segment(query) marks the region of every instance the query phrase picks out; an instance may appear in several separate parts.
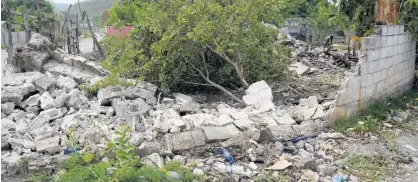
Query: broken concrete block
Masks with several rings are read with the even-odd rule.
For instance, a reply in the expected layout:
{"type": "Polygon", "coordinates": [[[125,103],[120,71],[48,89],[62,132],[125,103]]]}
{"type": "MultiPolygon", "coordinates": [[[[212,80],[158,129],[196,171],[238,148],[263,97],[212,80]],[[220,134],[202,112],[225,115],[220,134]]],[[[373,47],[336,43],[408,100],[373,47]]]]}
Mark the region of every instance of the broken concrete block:
{"type": "Polygon", "coordinates": [[[205,134],[207,142],[214,142],[219,141],[226,140],[230,138],[239,134],[240,132],[234,125],[230,124],[225,126],[219,127],[203,127],[203,130],[205,134]]]}
{"type": "Polygon", "coordinates": [[[301,62],[297,62],[292,64],[290,64],[288,69],[291,71],[295,71],[298,75],[302,75],[309,70],[309,67],[304,65],[305,64],[299,63],[301,62]]]}
{"type": "Polygon", "coordinates": [[[54,136],[56,137],[47,138],[49,139],[39,140],[35,141],[36,147],[37,152],[47,152],[51,154],[58,153],[56,152],[60,152],[61,148],[61,147],[59,144],[59,140],[60,140],[59,136],[54,136]]]}
{"type": "Polygon", "coordinates": [[[203,131],[204,130],[192,130],[194,131],[190,131],[195,146],[201,146],[205,145],[206,141],[205,135],[203,131]]]}
{"type": "Polygon", "coordinates": [[[68,65],[82,69],[84,69],[84,66],[87,61],[87,59],[83,57],[75,55],[67,54],[65,54],[63,58],[63,63],[68,65]]]}
{"type": "Polygon", "coordinates": [[[166,105],[170,105],[174,104],[174,99],[168,98],[169,97],[165,97],[162,99],[162,103],[166,105]]]}
{"type": "Polygon", "coordinates": [[[269,87],[267,83],[263,80],[252,84],[249,87],[246,91],[246,95],[242,97],[244,98],[243,99],[246,104],[255,106],[258,110],[261,110],[258,112],[264,112],[274,108],[274,104],[272,103],[273,97],[271,88],[269,87]]]}
{"type": "Polygon", "coordinates": [[[56,105],[57,109],[58,108],[64,107],[66,103],[70,96],[70,95],[66,93],[61,93],[63,94],[58,95],[55,99],[54,101],[56,105]]]}
{"type": "Polygon", "coordinates": [[[122,94],[126,99],[133,100],[139,98],[145,99],[144,100],[148,103],[146,104],[155,105],[157,101],[157,100],[155,96],[155,92],[141,88],[137,87],[129,87],[124,89],[123,88],[122,94]]]}
{"type": "Polygon", "coordinates": [[[186,131],[188,132],[183,132],[171,135],[171,137],[170,137],[172,142],[174,151],[176,151],[188,149],[195,147],[195,145],[192,137],[190,132],[186,131]]]}
{"type": "Polygon", "coordinates": [[[31,106],[38,106],[40,103],[41,96],[38,94],[36,94],[29,97],[29,98],[25,100],[22,104],[24,103],[26,105],[30,107],[31,106]]]}
{"type": "Polygon", "coordinates": [[[11,129],[14,130],[16,129],[16,123],[9,119],[5,118],[1,120],[1,127],[9,130],[11,129]]]}
{"type": "Polygon", "coordinates": [[[57,83],[59,87],[64,89],[68,92],[72,90],[72,89],[77,87],[77,83],[72,79],[68,77],[65,77],[60,75],[57,81],[57,83]]]}
{"type": "Polygon", "coordinates": [[[296,124],[296,121],[290,116],[291,115],[287,113],[287,114],[284,115],[280,117],[278,117],[277,122],[278,123],[282,125],[289,125],[296,124]]]}
{"type": "Polygon", "coordinates": [[[61,63],[63,62],[63,59],[64,55],[57,50],[53,50],[55,51],[52,51],[52,55],[53,59],[61,63]]]}
{"type": "Polygon", "coordinates": [[[98,92],[97,96],[100,104],[103,105],[108,105],[114,97],[115,98],[119,98],[125,95],[123,93],[123,88],[119,86],[108,86],[108,87],[100,89],[98,92]]]}
{"type": "Polygon", "coordinates": [[[140,155],[142,157],[155,153],[160,153],[161,149],[161,144],[158,142],[144,142],[146,143],[141,143],[141,145],[137,148],[135,150],[136,154],[140,155]]]}
{"type": "Polygon", "coordinates": [[[235,121],[227,114],[221,114],[216,120],[217,124],[221,126],[223,126],[231,123],[235,121]]]}
{"type": "Polygon", "coordinates": [[[8,115],[13,112],[15,105],[15,103],[13,102],[7,102],[3,104],[1,104],[1,112],[7,115],[8,115]]]}
{"type": "Polygon", "coordinates": [[[178,93],[176,94],[175,95],[175,100],[176,104],[180,104],[181,105],[187,102],[193,102],[193,98],[187,95],[179,93],[178,93]]]}
{"type": "Polygon", "coordinates": [[[240,111],[242,112],[238,112],[230,113],[230,116],[235,120],[243,119],[247,119],[248,117],[247,113],[240,111]]]}
{"type": "Polygon", "coordinates": [[[83,106],[88,104],[88,98],[82,94],[80,90],[76,89],[74,89],[69,92],[69,98],[67,100],[65,105],[68,107],[72,107],[76,109],[80,109],[84,107],[83,106]]]}
{"type": "Polygon", "coordinates": [[[56,80],[55,80],[52,78],[44,75],[44,76],[41,77],[34,82],[36,89],[37,90],[42,93],[48,91],[50,91],[56,84],[56,80]]]}
{"type": "Polygon", "coordinates": [[[326,113],[320,108],[317,108],[316,112],[315,113],[312,117],[312,119],[324,119],[326,117],[326,113]]]}
{"type": "Polygon", "coordinates": [[[1,92],[1,101],[2,103],[13,102],[17,105],[19,105],[22,101],[23,98],[27,96],[31,93],[35,92],[35,87],[33,84],[29,83],[24,83],[24,84],[20,86],[10,87],[2,87],[1,92]]]}
{"type": "Polygon", "coordinates": [[[247,119],[243,118],[245,119],[240,119],[236,120],[233,122],[235,126],[239,128],[241,130],[246,130],[252,126],[253,124],[253,122],[251,120],[247,119]]]}
{"type": "Polygon", "coordinates": [[[50,96],[48,92],[45,92],[41,95],[40,100],[40,105],[43,110],[46,110],[52,108],[56,108],[56,105],[53,98],[50,96]]]}
{"type": "Polygon", "coordinates": [[[141,159],[141,160],[145,165],[154,166],[159,168],[163,168],[164,166],[164,161],[162,157],[157,153],[154,153],[152,154],[141,159]]]}
{"type": "Polygon", "coordinates": [[[182,113],[195,113],[200,111],[200,104],[199,104],[195,102],[185,102],[187,103],[183,103],[180,107],[179,111],[182,113]]]}

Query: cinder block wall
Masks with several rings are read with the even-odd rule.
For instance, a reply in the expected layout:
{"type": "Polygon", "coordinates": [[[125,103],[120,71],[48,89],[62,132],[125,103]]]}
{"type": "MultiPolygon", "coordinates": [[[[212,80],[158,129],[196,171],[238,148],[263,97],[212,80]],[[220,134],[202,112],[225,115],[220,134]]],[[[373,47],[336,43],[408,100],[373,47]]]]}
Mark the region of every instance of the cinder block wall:
{"type": "Polygon", "coordinates": [[[356,113],[374,101],[388,97],[397,96],[412,88],[414,79],[415,65],[415,57],[416,43],[410,34],[404,31],[404,25],[384,25],[382,26],[376,26],[376,35],[366,37],[362,39],[362,48],[360,52],[359,62],[355,69],[354,75],[347,78],[344,82],[340,90],[337,95],[335,102],[335,106],[331,111],[329,117],[332,122],[345,115],[351,115],[356,113]]]}

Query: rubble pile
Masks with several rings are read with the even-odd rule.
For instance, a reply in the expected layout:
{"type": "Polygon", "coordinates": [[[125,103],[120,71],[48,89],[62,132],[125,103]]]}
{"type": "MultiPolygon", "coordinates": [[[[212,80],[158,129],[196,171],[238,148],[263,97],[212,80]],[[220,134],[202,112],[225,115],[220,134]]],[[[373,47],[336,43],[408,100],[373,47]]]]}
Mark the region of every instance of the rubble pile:
{"type": "Polygon", "coordinates": [[[273,85],[272,86],[275,100],[274,101],[276,105],[292,105],[299,104],[299,100],[311,96],[317,96],[319,103],[330,101],[335,99],[336,93],[339,89],[345,77],[351,75],[354,71],[356,61],[347,61],[349,66],[341,62],[345,55],[345,51],[341,52],[334,50],[321,47],[317,47],[311,50],[309,46],[305,42],[297,40],[293,40],[293,43],[288,46],[292,54],[293,63],[289,67],[290,72],[294,73],[294,76],[273,85]]]}
{"type": "MultiPolygon", "coordinates": [[[[31,173],[54,173],[58,163],[68,157],[64,151],[69,148],[71,143],[77,143],[82,150],[94,153],[107,146],[108,139],[114,139],[114,133],[123,125],[128,125],[131,129],[131,141],[135,148],[136,154],[140,156],[143,163],[160,167],[170,161],[178,161],[185,165],[192,163],[196,164],[193,170],[194,174],[217,174],[232,173],[234,178],[250,178],[258,175],[263,169],[277,171],[293,166],[292,169],[305,169],[295,173],[295,178],[312,178],[316,179],[328,177],[336,171],[329,167],[337,164],[332,155],[340,155],[338,150],[323,151],[318,149],[340,137],[338,134],[322,134],[317,138],[293,143],[288,141],[299,136],[307,136],[315,134],[327,125],[327,111],[333,103],[317,96],[307,96],[301,95],[298,104],[288,107],[275,104],[275,91],[264,81],[253,83],[245,92],[243,99],[248,106],[244,108],[237,108],[222,102],[210,103],[202,102],[190,96],[178,93],[171,97],[160,97],[157,86],[149,83],[127,80],[134,85],[129,87],[111,86],[99,90],[97,95],[89,96],[78,88],[81,83],[98,81],[107,74],[104,69],[79,56],[67,55],[56,49],[52,51],[52,60],[38,64],[42,72],[9,73],[3,77],[1,88],[1,125],[2,175],[14,175],[23,173],[27,170],[31,173]],[[226,165],[219,151],[221,147],[227,147],[235,158],[232,166],[226,165]]],[[[319,67],[318,72],[326,68],[319,67]]],[[[23,59],[19,62],[31,61],[23,59]]]]}

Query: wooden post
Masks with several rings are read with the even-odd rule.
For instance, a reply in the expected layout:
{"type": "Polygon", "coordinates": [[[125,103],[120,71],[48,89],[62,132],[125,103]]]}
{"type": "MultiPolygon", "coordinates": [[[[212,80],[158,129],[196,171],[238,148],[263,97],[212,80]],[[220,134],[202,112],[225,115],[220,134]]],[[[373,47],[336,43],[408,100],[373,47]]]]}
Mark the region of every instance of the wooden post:
{"type": "Polygon", "coordinates": [[[28,17],[26,4],[24,4],[24,9],[23,18],[24,22],[25,36],[25,43],[29,42],[30,38],[30,31],[27,19],[28,17]]]}
{"type": "Polygon", "coordinates": [[[75,52],[78,54],[80,54],[79,43],[79,35],[80,37],[79,32],[79,23],[78,19],[79,21],[79,17],[78,15],[80,14],[77,14],[76,17],[76,35],[75,33],[76,37],[76,43],[75,48],[76,48],[75,52]]]}
{"type": "Polygon", "coordinates": [[[96,36],[93,31],[90,23],[90,20],[86,12],[87,11],[83,11],[83,19],[86,18],[89,30],[93,39],[94,43],[94,45],[95,43],[99,52],[103,59],[104,58],[106,57],[104,52],[102,48],[98,42],[96,38],[96,36]]]}

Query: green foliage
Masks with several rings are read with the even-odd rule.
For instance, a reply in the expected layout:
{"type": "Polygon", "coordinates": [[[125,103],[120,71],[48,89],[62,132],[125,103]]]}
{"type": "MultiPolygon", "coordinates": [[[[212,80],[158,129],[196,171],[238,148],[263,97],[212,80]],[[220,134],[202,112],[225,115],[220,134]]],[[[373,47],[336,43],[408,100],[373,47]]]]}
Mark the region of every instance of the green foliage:
{"type": "Polygon", "coordinates": [[[97,94],[97,93],[101,88],[105,88],[109,86],[121,86],[126,87],[133,86],[133,84],[116,77],[116,76],[112,75],[114,76],[107,77],[104,79],[97,82],[93,85],[91,86],[87,84],[84,84],[80,85],[80,89],[88,93],[93,94],[97,94]]]}
{"type": "Polygon", "coordinates": [[[181,88],[190,82],[202,84],[208,81],[202,77],[207,77],[214,82],[229,86],[246,86],[245,80],[254,81],[265,79],[277,79],[284,75],[286,65],[289,61],[289,51],[275,43],[279,30],[265,26],[260,22],[276,22],[280,24],[283,20],[282,13],[295,8],[294,3],[282,0],[245,1],[241,0],[225,1],[189,1],[175,0],[173,1],[122,1],[111,9],[108,24],[115,25],[122,25],[131,24],[135,27],[127,37],[114,37],[104,41],[104,47],[108,54],[107,60],[102,64],[114,74],[124,77],[133,78],[141,78],[154,83],[166,90],[181,88]]]}
{"type": "Polygon", "coordinates": [[[41,174],[36,174],[32,176],[27,179],[27,181],[32,182],[42,182],[49,181],[53,178],[50,176],[49,176],[41,174]]]}
{"type": "Polygon", "coordinates": [[[374,28],[376,15],[375,8],[376,4],[376,0],[341,0],[339,6],[339,12],[343,14],[341,15],[348,19],[347,25],[353,29],[357,37],[358,36],[367,36],[371,34],[373,32],[374,28]]]}
{"type": "Polygon", "coordinates": [[[412,34],[416,41],[417,39],[418,41],[418,18],[417,20],[418,14],[418,0],[410,0],[403,2],[400,4],[399,19],[399,23],[403,24],[405,25],[405,29],[412,34]]]}
{"type": "Polygon", "coordinates": [[[175,180],[167,176],[166,171],[177,171],[182,177],[182,181],[192,181],[196,179],[201,179],[201,177],[196,176],[188,169],[183,167],[178,163],[168,163],[163,169],[159,169],[149,166],[141,166],[139,163],[139,157],[135,155],[134,146],[130,143],[129,128],[126,126],[122,126],[119,130],[115,132],[116,140],[108,142],[108,148],[107,152],[116,154],[116,157],[108,162],[104,162],[94,163],[99,160],[96,159],[94,154],[78,152],[71,154],[70,158],[60,165],[61,171],[55,176],[54,181],[59,182],[77,182],[81,181],[86,182],[95,182],[99,181],[104,182],[110,181],[127,182],[133,181],[146,182],[154,182],[165,181],[170,182],[175,180]]]}

